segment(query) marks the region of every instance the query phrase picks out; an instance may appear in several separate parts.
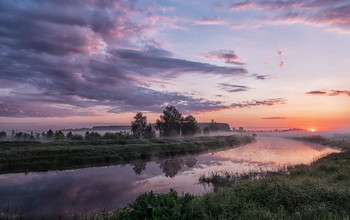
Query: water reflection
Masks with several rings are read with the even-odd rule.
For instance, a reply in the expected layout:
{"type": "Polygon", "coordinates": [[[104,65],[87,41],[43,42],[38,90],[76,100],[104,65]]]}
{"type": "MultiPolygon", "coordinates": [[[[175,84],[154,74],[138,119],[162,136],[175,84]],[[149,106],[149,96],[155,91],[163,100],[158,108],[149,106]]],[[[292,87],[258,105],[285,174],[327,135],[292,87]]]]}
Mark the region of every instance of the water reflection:
{"type": "Polygon", "coordinates": [[[317,157],[334,152],[335,150],[288,139],[268,137],[259,137],[257,142],[233,149],[198,155],[190,155],[161,159],[155,159],[149,162],[143,161],[136,161],[131,164],[105,167],[86,168],[82,169],[53,172],[39,172],[24,174],[14,174],[0,175],[0,206],[8,206],[21,209],[26,216],[34,217],[47,216],[51,217],[64,214],[94,212],[103,208],[110,209],[122,207],[131,202],[139,195],[150,190],[157,193],[168,192],[171,187],[180,192],[189,192],[195,194],[201,194],[211,189],[204,185],[198,184],[198,175],[210,173],[214,171],[245,172],[250,170],[271,169],[281,166],[298,163],[308,163],[317,157]]]}
{"type": "MultiPolygon", "coordinates": [[[[154,161],[158,164],[160,169],[162,170],[166,177],[175,177],[178,173],[183,167],[183,166],[192,167],[196,164],[197,161],[194,155],[186,155],[184,156],[180,156],[172,158],[166,159],[154,159],[154,161]]],[[[134,167],[132,168],[134,171],[136,175],[141,175],[143,170],[144,172],[146,169],[147,162],[143,160],[139,160],[131,163],[129,164],[134,167]]]]}

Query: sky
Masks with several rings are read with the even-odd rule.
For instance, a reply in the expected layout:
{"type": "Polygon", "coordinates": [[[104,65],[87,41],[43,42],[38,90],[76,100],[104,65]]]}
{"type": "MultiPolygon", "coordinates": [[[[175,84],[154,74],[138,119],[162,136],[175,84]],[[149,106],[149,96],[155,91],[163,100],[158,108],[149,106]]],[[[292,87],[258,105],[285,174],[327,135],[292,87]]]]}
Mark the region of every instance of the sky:
{"type": "Polygon", "coordinates": [[[228,1],[174,0],[149,1],[137,0],[90,0],[82,1],[60,0],[3,0],[0,4],[0,129],[53,129],[129,124],[136,112],[141,111],[146,115],[149,123],[154,123],[166,106],[173,105],[184,115],[193,114],[199,122],[207,122],[213,119],[218,122],[225,122],[234,127],[242,126],[249,129],[296,128],[323,130],[350,128],[350,0],[236,0],[228,1]]]}

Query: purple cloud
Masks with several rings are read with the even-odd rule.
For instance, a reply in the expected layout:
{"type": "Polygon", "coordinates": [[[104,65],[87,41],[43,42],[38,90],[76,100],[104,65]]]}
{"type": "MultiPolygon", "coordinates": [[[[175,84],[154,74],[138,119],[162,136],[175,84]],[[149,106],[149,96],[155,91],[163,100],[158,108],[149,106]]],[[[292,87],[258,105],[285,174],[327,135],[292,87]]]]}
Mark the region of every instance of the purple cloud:
{"type": "Polygon", "coordinates": [[[233,64],[244,65],[244,63],[240,62],[243,60],[234,52],[236,51],[230,50],[220,50],[216,51],[211,51],[204,55],[205,58],[210,59],[214,59],[223,60],[227,63],[233,64]]]}
{"type": "Polygon", "coordinates": [[[350,96],[350,90],[318,90],[314,91],[307,92],[304,94],[315,95],[319,95],[332,96],[336,96],[344,94],[345,95],[350,96]]]}
{"type": "Polygon", "coordinates": [[[263,119],[270,120],[274,120],[287,119],[286,117],[264,117],[266,118],[261,118],[263,119]]]}
{"type": "Polygon", "coordinates": [[[255,100],[248,102],[236,103],[232,103],[230,106],[230,108],[248,108],[258,106],[272,106],[278,104],[286,104],[286,102],[287,100],[283,98],[278,98],[274,99],[259,100],[255,100]]]}
{"type": "Polygon", "coordinates": [[[323,95],[327,93],[323,91],[308,91],[310,92],[306,92],[305,94],[316,95],[323,95]]]}
{"type": "MultiPolygon", "coordinates": [[[[164,80],[190,73],[209,74],[234,77],[244,75],[251,76],[245,68],[241,67],[223,66],[177,58],[172,52],[164,49],[154,40],[145,40],[148,32],[152,30],[152,25],[143,20],[148,19],[150,15],[147,8],[164,11],[155,5],[140,6],[134,1],[71,1],[67,0],[57,1],[52,0],[42,1],[5,1],[0,4],[0,82],[5,92],[0,93],[0,117],[60,117],[76,115],[94,115],[93,108],[100,105],[108,112],[118,113],[142,110],[146,111],[159,112],[168,104],[175,105],[184,112],[198,112],[232,108],[232,106],[219,101],[214,101],[174,92],[163,92],[145,87],[151,82],[156,82],[160,78],[164,80]]],[[[213,51],[211,55],[228,63],[240,64],[241,59],[232,51],[213,51]]],[[[241,106],[267,105],[266,101],[260,102],[254,101],[241,106]]],[[[221,20],[217,17],[202,19],[206,22],[221,20]]],[[[264,79],[264,75],[253,75],[258,79],[264,79]]],[[[242,86],[233,88],[231,84],[232,89],[247,89],[242,86]]]]}
{"type": "Polygon", "coordinates": [[[251,75],[254,77],[256,78],[254,79],[261,80],[265,80],[270,78],[272,76],[266,75],[262,75],[254,73],[254,74],[251,75]]]}
{"type": "Polygon", "coordinates": [[[230,84],[224,83],[220,83],[220,88],[226,91],[231,93],[238,92],[248,91],[249,87],[245,86],[230,84]]]}
{"type": "Polygon", "coordinates": [[[350,2],[343,0],[293,0],[287,1],[277,0],[259,0],[255,1],[249,0],[244,1],[233,4],[230,8],[232,10],[247,10],[249,9],[265,11],[271,11],[279,13],[276,17],[272,17],[268,15],[259,18],[259,21],[277,23],[307,23],[311,25],[320,25],[333,27],[341,30],[348,31],[350,30],[350,16],[349,12],[350,8],[350,2]]]}

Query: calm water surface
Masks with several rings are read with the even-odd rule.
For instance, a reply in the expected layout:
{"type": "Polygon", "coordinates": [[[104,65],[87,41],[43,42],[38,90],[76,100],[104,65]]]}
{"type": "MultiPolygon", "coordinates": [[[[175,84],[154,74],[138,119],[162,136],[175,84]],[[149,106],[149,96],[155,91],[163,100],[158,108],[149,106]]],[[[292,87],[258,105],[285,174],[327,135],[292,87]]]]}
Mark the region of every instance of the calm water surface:
{"type": "Polygon", "coordinates": [[[257,137],[257,142],[240,147],[232,149],[197,155],[189,155],[171,158],[159,159],[147,163],[141,161],[122,166],[95,167],[73,170],[12,174],[0,175],[0,207],[8,207],[21,210],[25,216],[33,217],[65,215],[93,212],[103,209],[113,209],[123,207],[134,200],[138,195],[151,190],[158,193],[168,192],[171,187],[180,192],[188,192],[199,195],[211,190],[210,187],[198,183],[198,177],[202,174],[208,174],[214,171],[247,172],[251,170],[272,169],[282,166],[301,163],[309,163],[318,158],[337,151],[333,149],[289,139],[274,137],[257,137]]]}

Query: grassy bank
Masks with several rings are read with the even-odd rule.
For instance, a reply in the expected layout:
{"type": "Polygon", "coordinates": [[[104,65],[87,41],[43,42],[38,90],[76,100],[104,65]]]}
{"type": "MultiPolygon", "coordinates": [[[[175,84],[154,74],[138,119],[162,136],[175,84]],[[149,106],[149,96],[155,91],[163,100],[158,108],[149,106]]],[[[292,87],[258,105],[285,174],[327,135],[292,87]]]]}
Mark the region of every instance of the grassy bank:
{"type": "Polygon", "coordinates": [[[350,219],[350,152],[349,150],[350,144],[346,142],[342,146],[345,151],[337,154],[331,154],[314,162],[310,165],[298,165],[287,169],[289,174],[277,175],[267,175],[263,178],[254,178],[258,175],[253,173],[251,175],[239,177],[229,177],[234,180],[240,179],[236,183],[227,187],[220,187],[213,192],[197,197],[187,194],[183,196],[178,196],[176,192],[172,190],[167,194],[156,195],[151,192],[142,195],[134,202],[124,209],[110,212],[105,212],[83,218],[86,219],[350,219]],[[247,180],[242,181],[242,178],[247,180]]]}
{"type": "Polygon", "coordinates": [[[228,147],[240,146],[254,141],[255,139],[250,136],[233,135],[231,136],[207,136],[190,138],[166,139],[154,139],[150,140],[138,139],[104,140],[77,141],[51,142],[46,143],[26,141],[0,142],[0,173],[39,171],[58,170],[91,166],[96,166],[114,164],[122,164],[131,162],[135,160],[149,160],[154,157],[168,157],[177,155],[192,154],[228,147]]]}

